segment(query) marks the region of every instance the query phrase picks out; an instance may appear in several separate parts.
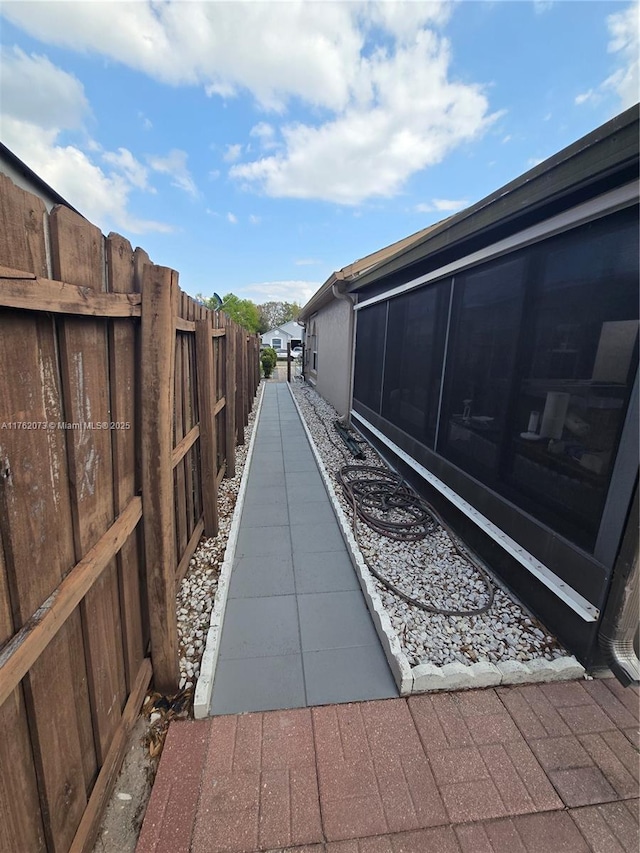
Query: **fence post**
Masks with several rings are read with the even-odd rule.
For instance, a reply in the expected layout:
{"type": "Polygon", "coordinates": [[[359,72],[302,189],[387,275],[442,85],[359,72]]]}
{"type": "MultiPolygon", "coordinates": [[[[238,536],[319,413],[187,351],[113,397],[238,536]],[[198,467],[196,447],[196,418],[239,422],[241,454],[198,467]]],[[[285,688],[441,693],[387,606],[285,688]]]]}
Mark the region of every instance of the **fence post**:
{"type": "Polygon", "coordinates": [[[244,431],[243,390],[244,383],[243,360],[242,356],[244,347],[243,345],[245,334],[244,329],[234,324],[233,333],[235,338],[236,358],[236,380],[235,415],[237,439],[237,445],[244,445],[245,441],[244,431]]]}
{"type": "Polygon", "coordinates": [[[155,687],[160,693],[172,694],[178,691],[179,675],[177,645],[174,509],[173,469],[172,464],[176,320],[178,294],[177,273],[167,268],[149,264],[143,270],[141,335],[141,423],[142,491],[147,590],[152,661],[155,687]]]}
{"type": "Polygon", "coordinates": [[[226,331],[225,338],[225,436],[226,478],[233,478],[235,474],[236,419],[236,339],[231,325],[228,321],[225,327],[226,331]]]}
{"type": "Polygon", "coordinates": [[[213,359],[212,326],[209,318],[196,320],[196,341],[197,385],[200,419],[200,439],[204,525],[204,535],[210,537],[216,536],[218,532],[217,442],[214,408],[216,401],[216,374],[213,359]]]}

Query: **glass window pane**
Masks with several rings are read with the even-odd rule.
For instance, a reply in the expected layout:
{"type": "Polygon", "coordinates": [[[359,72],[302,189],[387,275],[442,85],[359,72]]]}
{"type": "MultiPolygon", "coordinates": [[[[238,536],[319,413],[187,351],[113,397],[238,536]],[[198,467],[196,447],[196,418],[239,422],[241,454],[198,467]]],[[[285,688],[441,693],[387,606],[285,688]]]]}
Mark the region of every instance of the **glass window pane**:
{"type": "Polygon", "coordinates": [[[505,261],[500,261],[457,277],[455,281],[455,318],[446,381],[447,388],[438,449],[447,457],[485,482],[492,483],[497,478],[520,328],[525,264],[524,255],[505,261]]]}
{"type": "Polygon", "coordinates": [[[593,549],[637,364],[638,320],[638,217],[624,212],[548,241],[538,248],[541,268],[540,286],[532,301],[526,356],[516,395],[510,453],[504,479],[518,494],[518,503],[585,548],[593,549]]]}
{"type": "Polygon", "coordinates": [[[450,287],[450,282],[443,282],[393,298],[389,304],[389,309],[382,416],[429,447],[433,446],[435,436],[450,287]]]}
{"type": "Polygon", "coordinates": [[[382,373],[385,342],[387,303],[383,302],[359,311],[357,316],[356,349],[354,379],[354,398],[377,413],[380,412],[382,384],[382,373]]]}

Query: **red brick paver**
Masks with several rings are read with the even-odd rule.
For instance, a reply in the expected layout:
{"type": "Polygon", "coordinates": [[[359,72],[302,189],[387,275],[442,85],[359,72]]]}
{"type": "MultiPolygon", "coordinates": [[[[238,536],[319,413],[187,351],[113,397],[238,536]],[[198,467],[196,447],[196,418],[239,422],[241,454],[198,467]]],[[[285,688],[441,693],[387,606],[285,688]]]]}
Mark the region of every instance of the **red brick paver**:
{"type": "Polygon", "coordinates": [[[258,853],[529,853],[629,853],[638,849],[638,693],[608,680],[492,689],[214,718],[200,723],[178,723],[171,726],[137,849],[139,853],[258,853]]]}

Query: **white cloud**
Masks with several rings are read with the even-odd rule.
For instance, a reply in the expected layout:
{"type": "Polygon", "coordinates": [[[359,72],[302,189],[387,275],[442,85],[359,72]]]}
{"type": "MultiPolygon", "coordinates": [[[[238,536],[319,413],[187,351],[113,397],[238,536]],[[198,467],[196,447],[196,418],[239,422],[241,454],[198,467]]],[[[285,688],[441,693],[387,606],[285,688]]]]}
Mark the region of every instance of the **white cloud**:
{"type": "Polygon", "coordinates": [[[277,146],[277,142],[275,140],[275,130],[271,124],[264,122],[260,122],[251,129],[250,136],[258,138],[263,149],[271,149],[277,146]]]}
{"type": "Polygon", "coordinates": [[[320,261],[316,259],[310,258],[304,258],[302,259],[295,260],[295,265],[302,266],[316,265],[320,263],[320,261]]]}
{"type": "Polygon", "coordinates": [[[617,100],[616,111],[625,109],[637,103],[640,97],[640,4],[635,0],[628,7],[607,17],[607,27],[609,35],[608,52],[614,55],[617,66],[609,76],[598,86],[576,96],[575,102],[578,106],[589,102],[598,103],[603,97],[613,93],[617,100]]]}
{"type": "Polygon", "coordinates": [[[253,214],[249,214],[249,220],[250,224],[255,225],[257,225],[261,223],[261,217],[253,214]]]}
{"type": "Polygon", "coordinates": [[[332,108],[345,106],[363,40],[358,24],[362,12],[355,3],[266,3],[142,2],[122,2],[61,3],[45,2],[5,4],[2,13],[11,21],[40,40],[88,53],[98,53],[141,71],[162,82],[174,85],[190,84],[203,85],[210,96],[230,97],[242,90],[250,90],[264,108],[281,110],[290,97],[300,97],[311,103],[332,108]]]}
{"type": "Polygon", "coordinates": [[[169,232],[173,229],[166,224],[136,217],[129,211],[129,196],[134,188],[153,191],[147,182],[146,170],[127,149],[121,148],[116,152],[104,152],[98,142],[86,136],[83,124],[84,118],[90,115],[90,108],[81,83],[75,77],[52,63],[46,56],[28,55],[17,48],[3,48],[0,56],[2,85],[2,140],[12,151],[85,216],[105,231],[118,229],[137,234],[152,231],[169,232]],[[82,140],[82,146],[61,143],[61,134],[77,131],[82,140]],[[91,158],[99,158],[110,168],[106,170],[91,158]]]}
{"type": "Polygon", "coordinates": [[[236,216],[231,212],[228,212],[226,216],[227,219],[229,223],[233,224],[237,224],[238,220],[236,216]]]}
{"type": "Polygon", "coordinates": [[[119,148],[117,152],[106,152],[103,156],[103,160],[113,166],[125,175],[128,180],[131,184],[139,189],[146,190],[155,193],[155,189],[149,186],[148,181],[148,171],[133,155],[128,149],[123,148],[119,148]]]}
{"type": "Polygon", "coordinates": [[[82,84],[77,78],[53,64],[46,56],[28,55],[19,48],[1,47],[0,52],[0,78],[2,82],[2,113],[22,121],[35,122],[43,129],[76,129],[81,127],[84,118],[90,111],[82,84]]]}
{"type": "Polygon", "coordinates": [[[357,204],[368,198],[393,196],[399,192],[408,178],[415,172],[438,163],[456,146],[479,136],[496,116],[488,115],[488,102],[480,87],[448,81],[449,44],[428,30],[418,32],[412,45],[397,47],[392,56],[381,50],[361,62],[362,92],[369,89],[369,96],[353,102],[332,120],[320,125],[290,124],[281,129],[286,151],[232,167],[229,174],[248,186],[257,186],[268,195],[278,197],[317,198],[344,204],[357,204]]]}
{"type": "Polygon", "coordinates": [[[539,157],[532,157],[527,160],[527,168],[531,169],[542,163],[547,158],[539,157]]]}
{"type": "Polygon", "coordinates": [[[436,33],[451,11],[449,2],[387,2],[371,3],[327,2],[249,3],[165,2],[4,4],[4,15],[33,36],[83,52],[98,53],[172,85],[202,85],[210,96],[227,98],[248,91],[262,108],[282,115],[293,101],[314,109],[315,123],[285,125],[281,128],[261,121],[251,133],[261,141],[263,153],[247,163],[234,165],[230,173],[241,182],[273,196],[323,199],[344,204],[356,204],[370,197],[387,197],[398,193],[412,174],[442,161],[454,147],[479,137],[491,121],[488,99],[480,86],[451,79],[448,42],[436,33]],[[117,26],[112,25],[117,8],[117,26]]]}
{"type": "Polygon", "coordinates": [[[141,120],[143,128],[146,130],[150,130],[153,128],[153,124],[149,118],[140,110],[138,113],[138,118],[141,120]]]}
{"type": "Polygon", "coordinates": [[[533,4],[535,13],[538,15],[543,14],[550,10],[554,4],[553,0],[534,0],[533,4]]]}
{"type": "Polygon", "coordinates": [[[294,301],[301,305],[305,304],[320,287],[321,282],[317,282],[301,280],[283,280],[267,282],[254,283],[236,291],[242,298],[248,298],[259,304],[269,301],[294,301]]]}
{"type": "Polygon", "coordinates": [[[469,201],[465,199],[461,200],[438,199],[434,199],[429,203],[416,204],[415,211],[423,213],[432,212],[444,212],[452,214],[469,206],[469,201]]]}
{"type": "Polygon", "coordinates": [[[86,153],[74,146],[57,144],[58,131],[52,130],[46,131],[34,124],[5,116],[3,120],[3,139],[10,149],[85,216],[105,232],[117,228],[136,234],[154,231],[167,233],[173,230],[170,226],[156,221],[139,219],[129,212],[129,196],[132,186],[126,178],[117,174],[108,174],[90,160],[86,153]]]}
{"type": "Polygon", "coordinates": [[[586,92],[578,94],[575,98],[575,104],[580,105],[594,99],[596,97],[597,97],[593,89],[590,89],[586,92]]]}
{"type": "Polygon", "coordinates": [[[508,134],[503,137],[502,142],[504,144],[508,143],[512,139],[512,135],[510,134],[508,134]]]}
{"type": "Polygon", "coordinates": [[[242,151],[242,144],[238,143],[239,144],[229,144],[226,146],[226,150],[223,156],[223,161],[231,163],[236,162],[240,158],[242,151]]]}
{"type": "Polygon", "coordinates": [[[155,171],[169,175],[172,179],[171,184],[176,187],[184,191],[193,197],[197,197],[199,193],[195,183],[187,167],[188,153],[179,149],[172,149],[166,157],[148,156],[147,160],[151,168],[155,171]]]}
{"type": "Polygon", "coordinates": [[[603,83],[603,87],[613,89],[620,99],[622,108],[630,107],[638,101],[640,93],[639,84],[640,46],[640,6],[639,2],[634,2],[626,10],[609,16],[607,20],[610,37],[608,48],[609,52],[616,54],[621,62],[621,66],[603,83]]]}

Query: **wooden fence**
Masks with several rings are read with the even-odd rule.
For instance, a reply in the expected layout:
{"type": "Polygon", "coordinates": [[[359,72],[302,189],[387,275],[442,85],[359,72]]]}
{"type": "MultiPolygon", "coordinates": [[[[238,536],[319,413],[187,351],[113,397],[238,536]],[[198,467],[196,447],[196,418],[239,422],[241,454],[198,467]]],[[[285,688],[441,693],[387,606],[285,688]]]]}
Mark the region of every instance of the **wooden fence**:
{"type": "Polygon", "coordinates": [[[0,175],[0,851],[10,853],[91,849],[104,805],[115,781],[130,731],[152,678],[158,691],[176,693],[179,679],[175,601],[176,588],[202,535],[218,533],[217,492],[221,477],[235,475],[235,443],[241,443],[259,378],[258,341],[224,315],[210,311],[179,290],[177,272],[151,264],[145,252],[114,233],[105,239],[98,228],[62,205],[48,214],[42,201],[0,175]]]}

